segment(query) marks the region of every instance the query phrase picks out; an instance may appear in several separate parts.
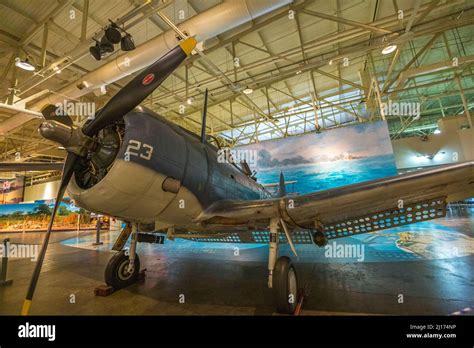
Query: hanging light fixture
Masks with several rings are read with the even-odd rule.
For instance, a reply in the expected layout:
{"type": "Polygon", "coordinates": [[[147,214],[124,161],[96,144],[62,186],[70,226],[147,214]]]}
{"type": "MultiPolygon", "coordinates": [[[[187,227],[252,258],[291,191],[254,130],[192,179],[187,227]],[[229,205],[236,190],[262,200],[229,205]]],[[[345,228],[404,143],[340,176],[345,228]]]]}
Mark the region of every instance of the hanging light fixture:
{"type": "Polygon", "coordinates": [[[244,94],[248,95],[252,93],[253,93],[253,89],[247,86],[243,91],[244,94]]]}
{"type": "Polygon", "coordinates": [[[95,46],[91,46],[90,49],[90,53],[95,60],[100,61],[105,53],[105,52],[98,41],[96,39],[96,43],[95,46]]]}
{"type": "Polygon", "coordinates": [[[111,53],[114,51],[114,47],[113,43],[109,41],[106,35],[104,35],[101,39],[100,44],[106,53],[111,53]]]}
{"type": "Polygon", "coordinates": [[[31,71],[32,71],[36,70],[35,66],[29,62],[28,58],[25,58],[25,60],[21,60],[18,56],[16,59],[15,57],[15,66],[24,70],[31,71]]]}
{"type": "Polygon", "coordinates": [[[99,61],[100,60],[106,55],[104,54],[110,53],[114,51],[114,45],[110,42],[106,36],[102,36],[100,43],[99,41],[94,39],[96,43],[95,46],[91,46],[90,49],[90,53],[95,59],[99,61]]]}
{"type": "Polygon", "coordinates": [[[385,46],[382,50],[382,54],[386,55],[391,53],[395,51],[397,49],[397,45],[392,43],[393,44],[389,44],[385,46]]]}
{"type": "Polygon", "coordinates": [[[121,40],[122,36],[118,26],[113,22],[111,22],[111,24],[105,31],[105,36],[107,37],[108,41],[112,43],[113,44],[118,44],[121,40]]]}
{"type": "Polygon", "coordinates": [[[121,50],[126,51],[130,51],[135,49],[135,46],[134,41],[132,37],[129,33],[126,33],[122,38],[120,41],[121,45],[121,50]]]}
{"type": "Polygon", "coordinates": [[[99,42],[98,40],[94,39],[96,43],[95,46],[90,47],[90,52],[93,57],[97,60],[101,60],[106,54],[114,51],[114,45],[120,43],[122,51],[130,51],[135,49],[135,46],[133,38],[130,34],[116,24],[110,20],[111,24],[107,26],[104,30],[104,35],[99,42]],[[124,36],[121,36],[123,32],[124,36]]]}

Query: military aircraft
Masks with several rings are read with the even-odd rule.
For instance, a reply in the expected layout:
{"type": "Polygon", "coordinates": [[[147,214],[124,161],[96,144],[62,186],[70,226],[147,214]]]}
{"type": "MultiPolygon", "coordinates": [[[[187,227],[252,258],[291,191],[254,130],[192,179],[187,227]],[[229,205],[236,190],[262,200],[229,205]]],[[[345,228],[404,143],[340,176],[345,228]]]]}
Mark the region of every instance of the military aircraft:
{"type": "Polygon", "coordinates": [[[105,282],[116,289],[124,288],[137,280],[140,266],[139,258],[136,253],[137,243],[142,241],[149,242],[153,232],[165,233],[168,238],[186,238],[198,241],[211,240],[234,242],[269,242],[268,272],[268,286],[274,290],[277,311],[284,313],[293,313],[298,301],[297,273],[289,257],[278,257],[278,245],[287,241],[296,255],[293,244],[299,242],[324,246],[328,240],[389,228],[441,217],[446,214],[446,203],[474,197],[474,161],[438,167],[298,196],[286,194],[283,175],[281,175],[278,193],[272,196],[254,177],[246,163],[219,163],[218,158],[219,146],[212,145],[206,134],[207,91],[204,105],[201,137],[191,133],[139,104],[154,90],[190,55],[197,42],[192,38],[188,38],[137,75],[82,127],[75,126],[67,115],[59,115],[54,105],[46,105],[42,111],[45,120],[38,129],[45,138],[61,144],[67,151],[59,191],[22,310],[23,315],[28,314],[48,244],[55,215],[66,189],[76,205],[91,211],[116,217],[128,223],[112,248],[118,251],[110,260],[105,271],[105,282]],[[130,248],[124,251],[125,243],[130,237],[130,248]]]}

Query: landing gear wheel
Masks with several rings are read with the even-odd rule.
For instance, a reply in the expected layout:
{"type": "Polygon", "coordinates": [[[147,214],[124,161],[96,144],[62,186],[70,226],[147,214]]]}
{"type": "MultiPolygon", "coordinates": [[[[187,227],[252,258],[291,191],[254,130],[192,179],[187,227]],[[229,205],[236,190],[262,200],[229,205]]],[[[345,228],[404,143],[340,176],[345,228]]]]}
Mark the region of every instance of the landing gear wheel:
{"type": "Polygon", "coordinates": [[[137,281],[140,267],[140,262],[137,254],[135,255],[134,266],[134,270],[131,272],[128,271],[129,261],[129,256],[124,253],[126,252],[122,250],[114,255],[109,261],[105,270],[105,281],[107,285],[111,286],[116,290],[124,288],[132,284],[137,281]]]}
{"type": "Polygon", "coordinates": [[[294,314],[298,301],[298,291],[296,270],[289,257],[284,256],[277,259],[273,273],[273,286],[277,311],[283,314],[294,314]]]}

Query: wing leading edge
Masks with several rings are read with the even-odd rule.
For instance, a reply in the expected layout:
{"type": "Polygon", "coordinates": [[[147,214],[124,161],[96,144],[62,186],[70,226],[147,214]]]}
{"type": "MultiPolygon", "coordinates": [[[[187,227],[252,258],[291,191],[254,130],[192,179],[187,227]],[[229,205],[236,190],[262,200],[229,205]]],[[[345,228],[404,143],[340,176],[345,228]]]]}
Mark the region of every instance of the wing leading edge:
{"type": "Polygon", "coordinates": [[[294,229],[301,228],[322,231],[330,239],[395,227],[444,216],[447,203],[474,197],[474,161],[442,166],[432,169],[418,171],[298,196],[289,196],[264,200],[241,201],[233,200],[224,200],[214,203],[199,216],[197,221],[204,225],[228,227],[233,226],[251,226],[256,229],[266,227],[270,218],[281,217],[294,229]]]}

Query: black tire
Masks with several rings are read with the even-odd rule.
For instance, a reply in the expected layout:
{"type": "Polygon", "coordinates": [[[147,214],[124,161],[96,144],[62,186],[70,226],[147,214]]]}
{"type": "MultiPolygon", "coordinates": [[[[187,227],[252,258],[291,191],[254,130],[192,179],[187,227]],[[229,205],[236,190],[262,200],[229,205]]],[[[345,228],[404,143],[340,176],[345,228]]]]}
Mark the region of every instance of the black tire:
{"type": "Polygon", "coordinates": [[[277,259],[273,274],[273,287],[275,298],[277,312],[284,314],[294,314],[298,301],[298,287],[296,271],[289,257],[284,256],[277,259]]]}
{"type": "Polygon", "coordinates": [[[137,281],[140,268],[140,263],[139,258],[137,254],[135,254],[134,266],[134,271],[130,274],[126,271],[129,260],[129,256],[125,255],[125,251],[123,250],[114,255],[109,261],[105,270],[105,281],[107,285],[111,286],[116,290],[124,288],[132,284],[137,281]]]}

